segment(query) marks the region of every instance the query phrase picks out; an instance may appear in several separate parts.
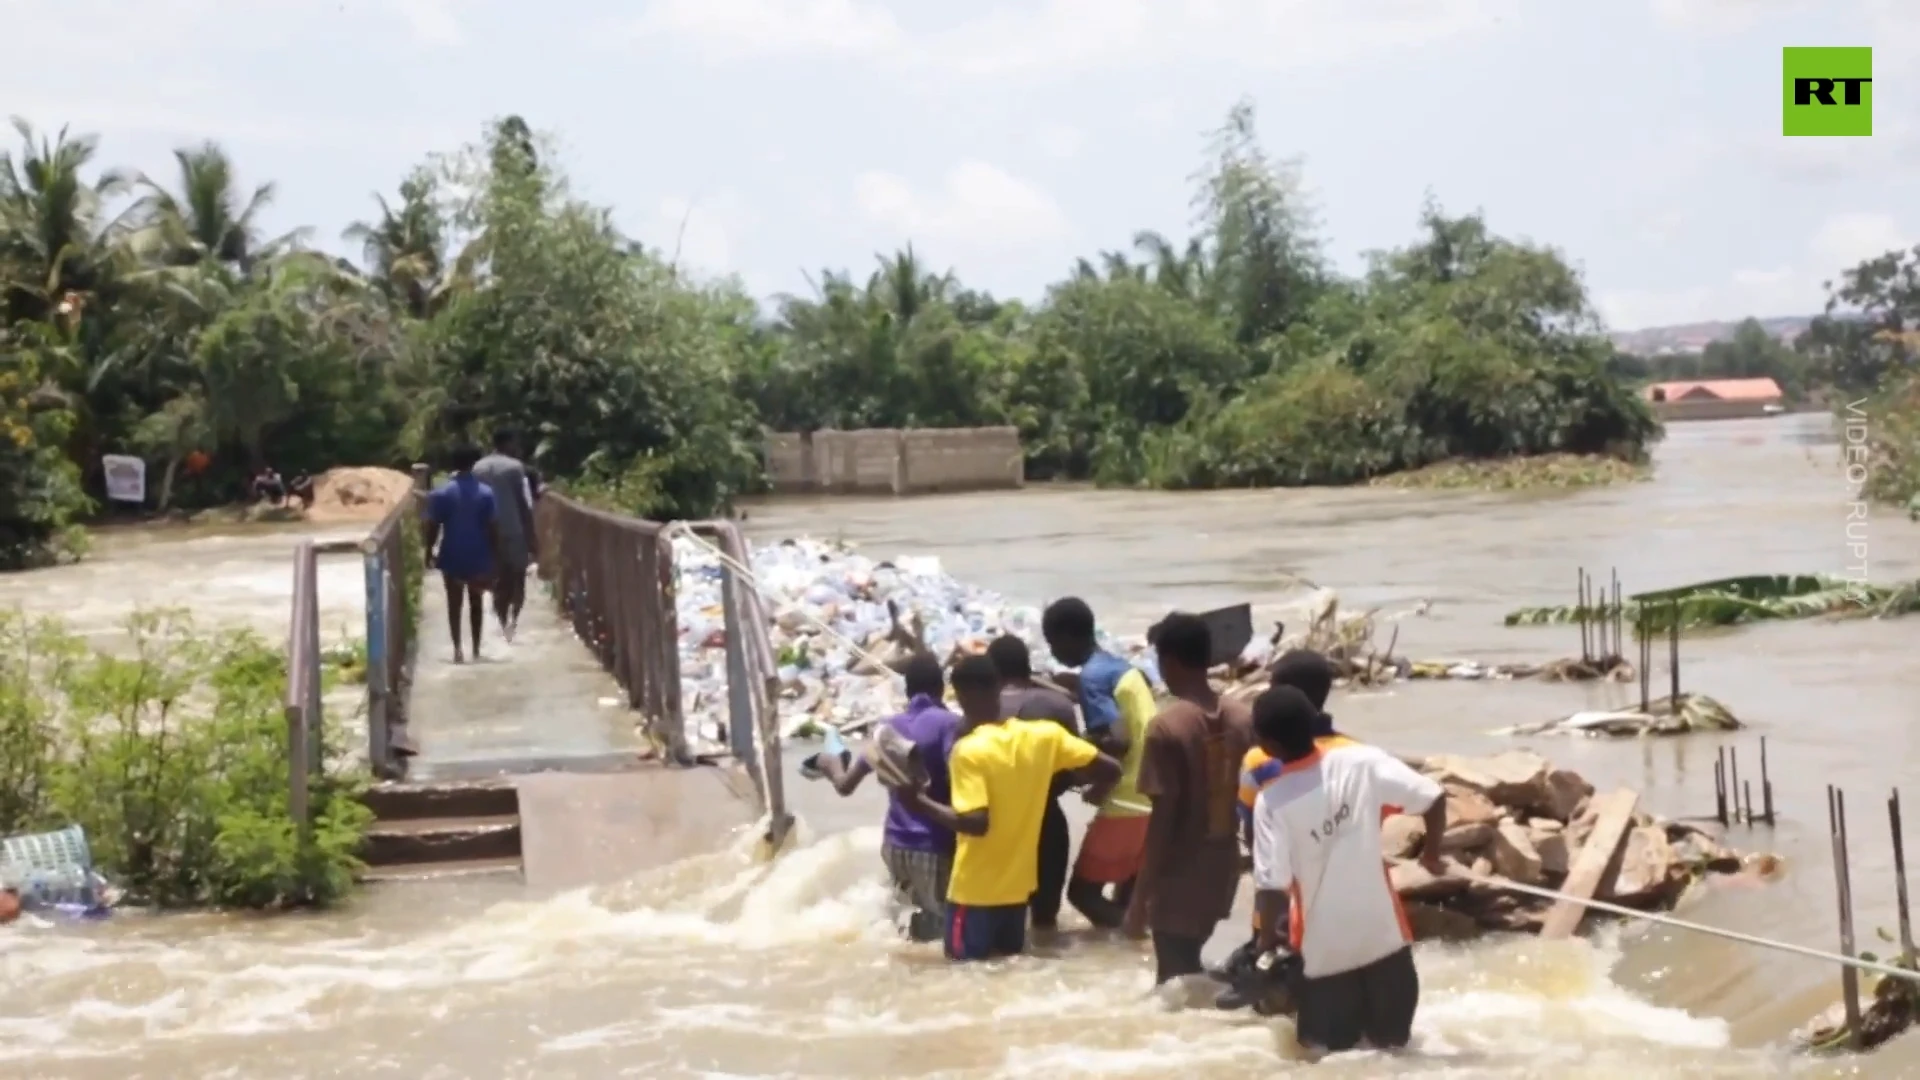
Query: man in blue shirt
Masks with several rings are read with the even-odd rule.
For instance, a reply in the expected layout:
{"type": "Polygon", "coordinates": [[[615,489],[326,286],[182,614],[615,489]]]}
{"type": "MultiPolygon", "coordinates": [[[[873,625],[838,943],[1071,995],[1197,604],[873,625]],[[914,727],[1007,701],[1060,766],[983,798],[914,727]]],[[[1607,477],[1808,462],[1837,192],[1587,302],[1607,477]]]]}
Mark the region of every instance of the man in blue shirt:
{"type": "Polygon", "coordinates": [[[452,453],[453,477],[429,495],[424,532],[427,567],[439,569],[445,587],[454,663],[464,662],[460,632],[463,598],[468,606],[473,656],[478,660],[484,619],[484,597],[494,574],[499,541],[497,530],[497,504],[492,489],[472,472],[481,455],[470,446],[461,446],[452,453]]]}

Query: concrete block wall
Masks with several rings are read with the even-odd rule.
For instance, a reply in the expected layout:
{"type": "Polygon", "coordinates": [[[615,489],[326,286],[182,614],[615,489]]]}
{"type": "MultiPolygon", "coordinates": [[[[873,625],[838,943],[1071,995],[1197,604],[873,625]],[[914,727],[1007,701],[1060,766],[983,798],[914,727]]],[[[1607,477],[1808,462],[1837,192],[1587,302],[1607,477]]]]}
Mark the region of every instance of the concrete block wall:
{"type": "Polygon", "coordinates": [[[1024,457],[1016,428],[1009,427],[961,429],[874,429],[851,431],[821,430],[810,434],[776,433],[768,435],[766,447],[768,475],[775,492],[878,493],[901,494],[1018,488],[1024,484],[1024,457]]]}

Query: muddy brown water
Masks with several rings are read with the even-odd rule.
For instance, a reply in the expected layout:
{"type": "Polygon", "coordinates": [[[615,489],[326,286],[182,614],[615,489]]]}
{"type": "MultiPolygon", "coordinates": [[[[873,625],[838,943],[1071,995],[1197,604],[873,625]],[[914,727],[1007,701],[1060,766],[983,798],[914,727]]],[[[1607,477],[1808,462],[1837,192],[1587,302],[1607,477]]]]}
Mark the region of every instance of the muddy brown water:
{"type": "MultiPolygon", "coordinates": [[[[1173,1007],[1149,994],[1146,960],[1131,946],[1073,936],[1058,948],[993,969],[955,970],[891,938],[881,916],[876,795],[841,800],[793,783],[809,842],[769,868],[753,862],[750,843],[595,891],[536,897],[511,884],[468,882],[377,888],[342,913],[288,918],[124,917],[98,927],[22,927],[0,934],[0,1073],[26,1077],[1060,1077],[1265,1076],[1297,1070],[1285,1024],[1173,1007]]],[[[1416,657],[1551,658],[1577,649],[1576,630],[1502,628],[1507,609],[1570,600],[1576,567],[1617,568],[1630,591],[1741,572],[1848,573],[1847,492],[1824,418],[1802,416],[1675,426],[1649,483],[1595,492],[1521,496],[1350,490],[1168,495],[1062,489],[920,499],[774,503],[750,510],[756,536],[841,534],[880,553],[938,554],[953,574],[1030,602],[1077,592],[1118,630],[1136,630],[1171,607],[1296,600],[1301,578],[1337,588],[1346,603],[1397,609],[1429,600],[1430,614],[1403,622],[1399,651],[1416,657]]],[[[1657,1077],[1804,1075],[1920,1076],[1920,1042],[1905,1038],[1855,1066],[1793,1064],[1777,1047],[1780,1035],[1835,998],[1837,971],[1820,963],[1673,931],[1636,929],[1586,942],[1499,941],[1419,950],[1425,992],[1414,1055],[1397,1063],[1364,1054],[1315,1066],[1316,1076],[1657,1077]]],[[[1914,705],[1920,623],[1801,623],[1760,626],[1687,640],[1684,686],[1720,698],[1754,727],[1736,737],[1639,742],[1523,741],[1602,785],[1632,785],[1661,814],[1707,812],[1716,746],[1739,745],[1744,766],[1768,736],[1781,826],[1731,837],[1787,856],[1790,876],[1766,890],[1717,890],[1686,910],[1692,919],[1827,949],[1837,940],[1823,785],[1849,791],[1859,925],[1893,928],[1893,886],[1883,804],[1889,788],[1920,776],[1914,705]]],[[[286,537],[178,540],[164,535],[106,545],[92,565],[0,579],[0,602],[20,601],[108,626],[129,601],[185,600],[212,614],[277,626],[286,537]]],[[[1490,752],[1515,744],[1486,730],[1627,701],[1628,688],[1438,683],[1335,697],[1342,727],[1403,752],[1490,752]]],[[[1868,571],[1876,581],[1920,576],[1920,528],[1890,513],[1869,520],[1868,571]]],[[[324,608],[351,613],[357,561],[322,580],[324,608]]],[[[1244,925],[1236,919],[1212,944],[1223,953],[1244,925]]]]}

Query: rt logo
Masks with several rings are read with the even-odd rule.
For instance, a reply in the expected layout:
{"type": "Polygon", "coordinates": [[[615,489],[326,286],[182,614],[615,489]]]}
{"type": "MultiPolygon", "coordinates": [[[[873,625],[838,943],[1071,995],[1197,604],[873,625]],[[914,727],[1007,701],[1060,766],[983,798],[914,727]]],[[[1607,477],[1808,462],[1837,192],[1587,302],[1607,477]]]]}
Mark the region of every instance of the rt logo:
{"type": "Polygon", "coordinates": [[[1859,47],[1787,47],[1783,49],[1783,136],[1871,136],[1873,123],[1872,48],[1859,47]]]}

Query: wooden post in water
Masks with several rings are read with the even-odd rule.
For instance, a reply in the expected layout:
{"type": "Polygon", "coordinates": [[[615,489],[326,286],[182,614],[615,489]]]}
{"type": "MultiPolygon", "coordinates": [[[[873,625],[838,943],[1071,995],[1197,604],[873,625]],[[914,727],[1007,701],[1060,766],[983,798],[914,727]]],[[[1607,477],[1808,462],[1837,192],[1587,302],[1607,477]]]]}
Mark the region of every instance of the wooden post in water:
{"type": "Polygon", "coordinates": [[[1740,803],[1740,784],[1737,760],[1737,748],[1730,747],[1726,749],[1729,764],[1728,783],[1729,798],[1732,803],[1732,822],[1737,823],[1741,821],[1740,803]]]}
{"type": "Polygon", "coordinates": [[[1614,644],[1613,655],[1620,660],[1624,660],[1624,609],[1622,599],[1622,593],[1617,571],[1615,569],[1613,585],[1613,613],[1612,620],[1614,644]]]}
{"type": "Polygon", "coordinates": [[[1640,711],[1643,715],[1650,711],[1650,670],[1652,651],[1650,623],[1646,607],[1642,607],[1636,611],[1636,631],[1639,647],[1639,661],[1640,711]]]}
{"type": "Polygon", "coordinates": [[[1724,827],[1728,825],[1727,793],[1727,772],[1726,749],[1723,745],[1718,750],[1715,767],[1715,818],[1724,827]]]}
{"type": "Polygon", "coordinates": [[[1581,634],[1582,663],[1591,661],[1590,630],[1588,615],[1588,575],[1582,566],[1577,571],[1577,589],[1576,612],[1581,634]]]}
{"type": "Polygon", "coordinates": [[[1760,739],[1760,751],[1763,809],[1765,823],[1771,828],[1776,823],[1773,793],[1768,768],[1767,739],[1763,735],[1760,739]]]}
{"type": "Polygon", "coordinates": [[[1903,824],[1898,790],[1894,788],[1888,802],[1893,856],[1896,880],[1898,929],[1903,963],[1912,964],[1916,958],[1912,935],[1907,877],[1904,857],[1903,824]]]}
{"type": "Polygon", "coordinates": [[[1676,600],[1670,606],[1670,625],[1669,629],[1670,655],[1671,705],[1676,715],[1679,709],[1681,689],[1680,656],[1680,603],[1676,600]]]}
{"type": "MultiPolygon", "coordinates": [[[[1831,841],[1835,866],[1842,955],[1851,959],[1855,954],[1855,941],[1853,921],[1843,792],[1828,784],[1828,795],[1831,841]]],[[[1859,1049],[1861,1037],[1860,1023],[1861,1019],[1858,970],[1849,964],[1842,969],[1843,1002],[1851,1049],[1859,1049]]]]}

